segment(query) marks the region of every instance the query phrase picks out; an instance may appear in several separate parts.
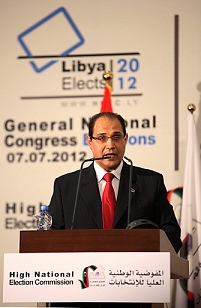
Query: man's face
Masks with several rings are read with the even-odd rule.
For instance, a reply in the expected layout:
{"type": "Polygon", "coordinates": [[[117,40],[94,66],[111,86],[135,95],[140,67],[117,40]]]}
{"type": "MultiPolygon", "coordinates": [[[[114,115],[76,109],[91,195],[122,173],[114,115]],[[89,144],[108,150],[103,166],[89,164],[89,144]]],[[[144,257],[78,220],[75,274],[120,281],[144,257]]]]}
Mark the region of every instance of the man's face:
{"type": "Polygon", "coordinates": [[[123,138],[123,132],[121,124],[118,119],[111,119],[107,117],[101,117],[97,119],[94,126],[93,135],[96,138],[100,136],[104,136],[111,137],[115,135],[122,136],[121,140],[114,141],[110,138],[105,142],[103,143],[97,140],[91,139],[87,135],[87,142],[95,158],[101,157],[105,155],[111,155],[111,158],[97,161],[97,162],[104,170],[111,171],[117,168],[121,161],[124,155],[126,143],[127,143],[128,135],[123,138]]]}

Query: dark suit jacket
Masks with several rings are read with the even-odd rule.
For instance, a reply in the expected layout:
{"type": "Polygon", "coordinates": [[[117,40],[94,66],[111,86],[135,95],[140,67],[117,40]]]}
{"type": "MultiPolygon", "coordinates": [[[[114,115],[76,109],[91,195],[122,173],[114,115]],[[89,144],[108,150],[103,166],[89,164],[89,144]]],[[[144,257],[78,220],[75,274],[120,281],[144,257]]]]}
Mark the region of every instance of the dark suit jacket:
{"type": "MultiPolygon", "coordinates": [[[[169,239],[176,251],[180,249],[181,245],[180,236],[180,228],[175,217],[173,209],[167,200],[167,192],[164,184],[162,175],[153,171],[137,167],[133,167],[132,178],[132,183],[131,202],[131,221],[139,219],[145,219],[150,220],[156,224],[165,231],[169,239]]],[[[76,229],[102,229],[102,208],[100,195],[93,163],[88,167],[83,169],[81,178],[80,187],[73,228],[76,229]]],[[[74,172],[63,175],[56,179],[54,185],[54,192],[49,207],[49,211],[53,218],[52,229],[71,229],[73,213],[75,206],[75,200],[79,174],[79,170],[74,172]]],[[[129,183],[130,166],[124,162],[121,174],[119,189],[117,200],[114,223],[114,228],[119,229],[127,227],[129,183]]],[[[50,306],[97,308],[121,307],[136,308],[143,308],[151,307],[151,304],[115,303],[58,303],[50,304],[50,306]]]]}
{"type": "MultiPolygon", "coordinates": [[[[139,219],[147,219],[157,224],[159,228],[165,231],[165,232],[177,253],[181,246],[180,233],[180,228],[178,224],[172,207],[167,200],[167,194],[162,175],[154,171],[137,167],[133,167],[132,179],[132,183],[131,202],[131,221],[139,219]]],[[[74,222],[74,229],[102,229],[102,217],[101,200],[94,168],[92,163],[90,166],[82,170],[82,173],[79,193],[74,222]]],[[[54,185],[54,190],[49,207],[49,211],[53,218],[52,229],[70,229],[72,221],[76,193],[79,174],[79,170],[74,172],[63,175],[56,179],[54,185]]],[[[124,162],[121,174],[119,189],[115,213],[114,224],[114,229],[124,229],[127,227],[128,205],[128,195],[130,166],[124,162]]]]}

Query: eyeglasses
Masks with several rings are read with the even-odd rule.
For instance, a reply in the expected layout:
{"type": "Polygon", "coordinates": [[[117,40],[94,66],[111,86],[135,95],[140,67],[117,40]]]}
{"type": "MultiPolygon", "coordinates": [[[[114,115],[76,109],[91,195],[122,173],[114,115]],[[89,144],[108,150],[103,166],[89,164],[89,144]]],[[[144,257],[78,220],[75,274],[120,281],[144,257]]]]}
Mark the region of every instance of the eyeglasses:
{"type": "Polygon", "coordinates": [[[92,136],[91,139],[97,140],[96,141],[100,144],[108,143],[107,142],[110,137],[111,138],[113,142],[117,143],[121,143],[125,138],[126,137],[120,134],[116,134],[118,135],[109,136],[101,135],[97,137],[92,136]]]}

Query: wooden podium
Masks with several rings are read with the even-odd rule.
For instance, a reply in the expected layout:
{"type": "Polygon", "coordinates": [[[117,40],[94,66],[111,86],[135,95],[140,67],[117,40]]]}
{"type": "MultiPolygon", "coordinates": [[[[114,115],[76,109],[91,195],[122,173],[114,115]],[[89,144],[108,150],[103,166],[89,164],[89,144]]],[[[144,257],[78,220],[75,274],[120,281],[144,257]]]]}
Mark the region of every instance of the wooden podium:
{"type": "MultiPolygon", "coordinates": [[[[91,230],[59,230],[37,231],[20,231],[20,245],[19,249],[20,253],[34,253],[67,252],[170,252],[170,272],[171,279],[187,279],[189,276],[189,270],[188,261],[178,256],[174,250],[164,231],[157,229],[120,229],[106,230],[95,229],[91,230]]],[[[154,304],[154,307],[161,307],[160,304],[154,304]]]]}

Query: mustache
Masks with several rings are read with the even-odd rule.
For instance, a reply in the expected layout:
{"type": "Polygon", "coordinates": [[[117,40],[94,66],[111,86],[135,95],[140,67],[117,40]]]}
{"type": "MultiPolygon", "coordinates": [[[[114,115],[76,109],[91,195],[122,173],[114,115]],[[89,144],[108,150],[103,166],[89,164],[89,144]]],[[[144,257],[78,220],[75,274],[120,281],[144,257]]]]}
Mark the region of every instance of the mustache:
{"type": "Polygon", "coordinates": [[[107,153],[106,153],[102,156],[114,156],[118,154],[114,152],[109,152],[107,153]]]}

